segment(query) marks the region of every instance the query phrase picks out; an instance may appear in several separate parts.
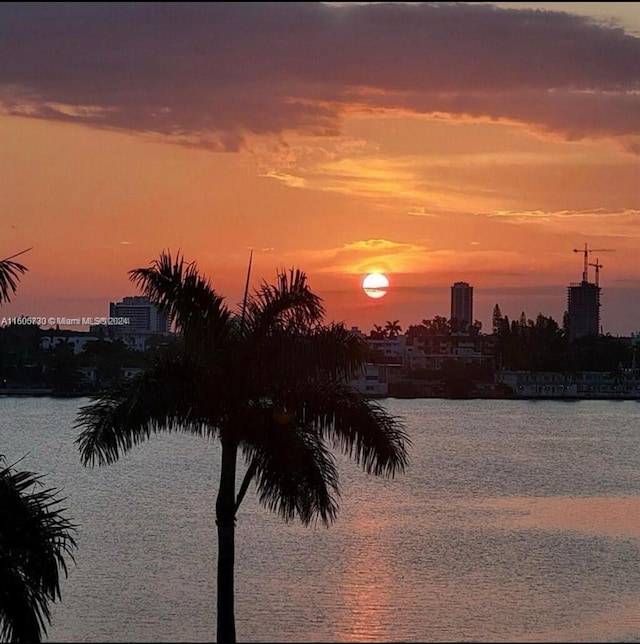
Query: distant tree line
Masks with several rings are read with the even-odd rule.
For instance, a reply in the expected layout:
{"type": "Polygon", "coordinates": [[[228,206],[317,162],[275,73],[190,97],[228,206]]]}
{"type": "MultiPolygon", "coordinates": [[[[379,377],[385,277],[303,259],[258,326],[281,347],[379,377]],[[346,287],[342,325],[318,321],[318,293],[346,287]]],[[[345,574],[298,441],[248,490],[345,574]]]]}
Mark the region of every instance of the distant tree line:
{"type": "Polygon", "coordinates": [[[594,334],[570,341],[567,326],[566,313],[561,325],[550,316],[545,316],[539,313],[535,320],[529,319],[523,311],[518,320],[509,320],[508,316],[503,316],[497,303],[493,312],[493,335],[495,339],[494,353],[497,368],[513,370],[570,372],[575,371],[613,371],[634,366],[634,349],[623,339],[607,335],[594,334]]]}
{"type": "MultiPolygon", "coordinates": [[[[588,336],[569,341],[566,312],[561,325],[551,317],[539,313],[534,320],[527,317],[524,311],[514,321],[502,313],[497,303],[492,315],[492,333],[481,334],[482,324],[477,319],[464,335],[476,342],[476,349],[493,357],[492,373],[494,369],[537,371],[606,371],[614,373],[622,369],[635,368],[635,350],[627,340],[614,337],[609,334],[588,336]]],[[[409,344],[417,338],[436,340],[450,338],[460,334],[459,328],[444,316],[436,316],[431,319],[423,319],[420,324],[409,324],[405,333],[409,344]]],[[[374,325],[368,336],[372,339],[394,338],[403,330],[398,321],[387,321],[385,325],[374,325]]],[[[459,371],[459,366],[448,365],[447,372],[459,371]]],[[[488,377],[487,367],[483,364],[482,371],[488,377]]]]}
{"type": "MultiPolygon", "coordinates": [[[[71,342],[63,341],[50,348],[43,348],[40,343],[44,337],[51,335],[51,330],[46,330],[34,325],[11,324],[0,329],[0,388],[31,389],[50,389],[56,395],[84,395],[93,393],[122,380],[124,368],[146,368],[160,351],[171,350],[178,353],[181,340],[176,336],[150,336],[145,352],[132,350],[120,339],[110,339],[102,335],[96,339],[86,342],[82,351],[76,354],[71,342]],[[86,367],[94,371],[95,379],[87,379],[86,367]]],[[[56,330],[55,336],[70,339],[75,335],[72,331],[56,330]]]]}

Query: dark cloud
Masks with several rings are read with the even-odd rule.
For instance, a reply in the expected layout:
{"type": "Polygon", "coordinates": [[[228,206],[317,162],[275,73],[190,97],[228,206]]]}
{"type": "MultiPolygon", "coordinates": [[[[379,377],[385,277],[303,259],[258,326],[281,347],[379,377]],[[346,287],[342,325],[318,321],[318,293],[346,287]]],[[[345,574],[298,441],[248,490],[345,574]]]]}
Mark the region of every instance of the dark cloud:
{"type": "MultiPolygon", "coordinates": [[[[483,4],[428,3],[352,4],[340,7],[316,3],[185,2],[55,3],[7,3],[0,4],[0,103],[6,112],[172,136],[176,141],[219,150],[239,150],[247,133],[264,134],[294,129],[317,135],[339,134],[341,113],[351,105],[517,120],[573,138],[588,136],[636,136],[640,134],[640,39],[617,28],[558,11],[506,10],[483,4]]],[[[638,148],[632,139],[625,144],[630,151],[638,148]]]]}

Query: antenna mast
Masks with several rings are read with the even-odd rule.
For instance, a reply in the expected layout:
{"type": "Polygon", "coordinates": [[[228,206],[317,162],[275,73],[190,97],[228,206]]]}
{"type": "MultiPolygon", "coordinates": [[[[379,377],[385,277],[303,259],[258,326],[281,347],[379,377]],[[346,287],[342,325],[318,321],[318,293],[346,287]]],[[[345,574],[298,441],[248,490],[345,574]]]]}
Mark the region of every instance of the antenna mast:
{"type": "Polygon", "coordinates": [[[248,265],[246,281],[243,300],[242,307],[241,315],[240,328],[241,334],[244,330],[244,326],[246,308],[247,302],[252,262],[253,250],[251,247],[248,265]]]}

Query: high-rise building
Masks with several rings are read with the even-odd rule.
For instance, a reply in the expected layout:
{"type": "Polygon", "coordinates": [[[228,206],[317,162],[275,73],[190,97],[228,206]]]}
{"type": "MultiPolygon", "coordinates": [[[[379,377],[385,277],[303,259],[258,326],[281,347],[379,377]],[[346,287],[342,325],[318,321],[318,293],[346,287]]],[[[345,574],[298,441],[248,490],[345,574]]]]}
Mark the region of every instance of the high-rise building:
{"type": "Polygon", "coordinates": [[[128,297],[124,297],[121,302],[110,302],[110,318],[127,318],[129,322],[128,324],[116,327],[120,334],[161,333],[168,333],[170,330],[170,321],[168,316],[159,310],[157,306],[151,303],[148,297],[144,296],[132,296],[128,297]]]}
{"type": "Polygon", "coordinates": [[[600,286],[584,280],[582,282],[572,284],[568,287],[567,306],[567,322],[570,341],[590,335],[598,335],[600,331],[600,286]]]}
{"type": "Polygon", "coordinates": [[[453,331],[468,333],[473,322],[473,288],[467,282],[455,282],[451,288],[451,325],[453,331]]]}
{"type": "Polygon", "coordinates": [[[599,270],[602,266],[596,258],[596,263],[589,263],[588,259],[590,251],[585,243],[584,251],[574,249],[574,252],[583,254],[583,270],[581,282],[570,284],[567,291],[567,319],[568,332],[570,341],[583,337],[593,335],[600,335],[600,299],[599,270]],[[588,266],[595,266],[595,283],[588,282],[588,266]]]}

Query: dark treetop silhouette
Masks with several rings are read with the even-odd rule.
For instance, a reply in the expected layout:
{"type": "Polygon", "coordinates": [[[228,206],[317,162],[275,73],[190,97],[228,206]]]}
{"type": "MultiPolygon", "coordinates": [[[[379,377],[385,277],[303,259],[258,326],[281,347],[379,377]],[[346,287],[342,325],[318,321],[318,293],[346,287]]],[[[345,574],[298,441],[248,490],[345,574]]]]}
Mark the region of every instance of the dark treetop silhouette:
{"type": "MultiPolygon", "coordinates": [[[[72,552],[76,545],[73,535],[75,528],[64,516],[65,509],[59,505],[63,500],[54,488],[44,488],[41,477],[31,472],[17,471],[14,464],[7,466],[4,456],[0,455],[0,640],[15,642],[40,642],[50,621],[50,603],[60,598],[59,571],[67,572],[64,555],[69,555],[73,559],[72,552]]],[[[0,304],[7,302],[16,291],[18,280],[27,270],[25,266],[12,260],[22,252],[0,261],[0,304]]]]}
{"type": "Polygon", "coordinates": [[[131,380],[96,396],[79,414],[78,427],[83,428],[77,440],[84,464],[116,462],[120,455],[160,430],[183,431],[220,440],[221,447],[221,473],[216,505],[218,540],[217,596],[217,642],[235,642],[234,593],[234,542],[236,513],[252,481],[261,503],[289,521],[297,517],[306,524],[319,520],[329,526],[338,512],[339,482],[333,447],[349,455],[370,474],[390,476],[405,469],[408,440],[400,421],[347,385],[347,380],[365,361],[369,352],[365,343],[341,324],[323,324],[324,310],[320,298],[309,289],[304,272],[296,270],[278,273],[275,284],[264,283],[245,300],[238,314],[229,310],[196,265],[166,251],[148,267],[130,271],[130,279],[169,315],[184,338],[184,354],[178,359],[163,358],[131,380]],[[234,484],[239,453],[248,467],[237,494],[234,484]]]}

